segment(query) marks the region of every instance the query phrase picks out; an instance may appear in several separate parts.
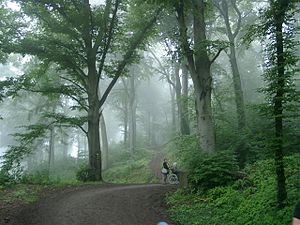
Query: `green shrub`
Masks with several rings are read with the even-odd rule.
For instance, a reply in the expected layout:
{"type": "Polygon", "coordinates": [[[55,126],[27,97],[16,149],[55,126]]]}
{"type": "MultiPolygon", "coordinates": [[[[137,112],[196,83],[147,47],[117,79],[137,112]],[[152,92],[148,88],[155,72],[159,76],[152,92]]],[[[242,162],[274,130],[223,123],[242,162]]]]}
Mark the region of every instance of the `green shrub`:
{"type": "Polygon", "coordinates": [[[84,182],[93,181],[95,176],[94,172],[90,166],[84,164],[80,166],[76,174],[76,178],[79,182],[80,181],[84,182]]]}
{"type": "Polygon", "coordinates": [[[48,170],[44,170],[40,171],[35,171],[31,173],[24,174],[21,179],[21,183],[30,184],[47,184],[51,183],[49,178],[49,174],[48,170]]]}
{"type": "Polygon", "coordinates": [[[196,136],[183,136],[178,138],[175,143],[177,151],[177,155],[179,158],[182,169],[188,171],[188,181],[189,185],[193,188],[200,189],[204,191],[219,186],[224,186],[233,183],[238,177],[238,166],[234,154],[230,151],[226,151],[218,152],[213,154],[209,154],[201,153],[196,136]]]}
{"type": "Polygon", "coordinates": [[[237,178],[236,175],[238,170],[238,166],[232,153],[228,152],[220,152],[212,155],[200,154],[199,152],[196,158],[194,154],[194,156],[189,163],[190,170],[189,171],[188,180],[192,187],[199,188],[205,191],[212,188],[220,186],[224,186],[232,183],[237,178]]]}
{"type": "Polygon", "coordinates": [[[9,173],[7,173],[2,170],[0,170],[0,186],[5,186],[11,183],[12,181],[11,177],[7,174],[9,173]]]}
{"type": "Polygon", "coordinates": [[[184,225],[196,225],[200,224],[211,225],[219,224],[234,225],[279,225],[290,224],[294,207],[300,196],[300,178],[299,169],[300,159],[300,155],[296,155],[284,158],[287,182],[288,199],[286,207],[280,210],[276,209],[276,176],[274,162],[273,160],[267,160],[259,161],[252,165],[248,165],[244,171],[246,175],[244,178],[236,181],[231,185],[211,189],[205,192],[199,192],[195,193],[179,191],[174,194],[169,196],[167,200],[169,205],[171,206],[170,211],[174,220],[184,225]]]}

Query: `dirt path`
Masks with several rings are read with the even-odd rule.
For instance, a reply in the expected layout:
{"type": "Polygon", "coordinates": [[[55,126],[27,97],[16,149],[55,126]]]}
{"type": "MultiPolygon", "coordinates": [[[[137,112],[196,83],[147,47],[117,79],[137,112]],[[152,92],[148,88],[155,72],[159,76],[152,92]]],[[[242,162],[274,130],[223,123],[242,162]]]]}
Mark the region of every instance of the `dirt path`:
{"type": "Polygon", "coordinates": [[[167,218],[165,207],[163,202],[163,198],[166,193],[174,190],[174,186],[156,184],[148,185],[115,185],[91,186],[76,188],[73,190],[65,190],[58,193],[56,192],[44,198],[39,202],[33,205],[28,206],[20,211],[16,217],[0,224],[22,225],[155,225],[160,221],[165,221],[172,225],[176,225],[167,218]]]}
{"type": "Polygon", "coordinates": [[[150,163],[149,166],[154,176],[160,181],[162,181],[162,177],[161,170],[162,164],[164,157],[163,153],[157,153],[153,158],[150,163]]]}

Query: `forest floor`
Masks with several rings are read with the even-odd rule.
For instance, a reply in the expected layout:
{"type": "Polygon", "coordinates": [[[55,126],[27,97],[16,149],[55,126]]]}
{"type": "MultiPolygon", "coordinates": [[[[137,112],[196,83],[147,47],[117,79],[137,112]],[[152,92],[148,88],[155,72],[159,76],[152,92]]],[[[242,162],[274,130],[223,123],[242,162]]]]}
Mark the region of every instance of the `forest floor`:
{"type": "Polygon", "coordinates": [[[72,186],[61,188],[47,189],[43,189],[40,194],[40,200],[34,203],[26,204],[16,201],[12,204],[0,205],[0,224],[7,225],[94,225],[156,225],[159,221],[163,221],[167,222],[171,225],[177,225],[168,219],[164,197],[167,193],[176,189],[175,186],[156,184],[130,185],[102,184],[94,185],[72,186]]]}

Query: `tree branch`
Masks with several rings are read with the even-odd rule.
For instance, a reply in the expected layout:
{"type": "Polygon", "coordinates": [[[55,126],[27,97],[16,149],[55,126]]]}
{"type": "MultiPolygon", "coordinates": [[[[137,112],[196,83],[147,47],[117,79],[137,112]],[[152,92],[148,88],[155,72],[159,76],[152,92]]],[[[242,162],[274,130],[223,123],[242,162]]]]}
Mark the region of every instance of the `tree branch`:
{"type": "Polygon", "coordinates": [[[213,64],[216,59],[217,59],[220,54],[225,48],[220,48],[222,49],[219,49],[217,53],[212,59],[210,62],[210,64],[213,64]]]}
{"type": "MultiPolygon", "coordinates": [[[[74,96],[70,94],[64,93],[60,91],[61,89],[59,88],[57,89],[53,89],[52,88],[51,93],[61,94],[69,97],[75,101],[86,111],[88,111],[88,108],[79,100],[81,99],[79,99],[74,96]]],[[[48,93],[51,91],[47,90],[37,90],[31,89],[27,87],[26,88],[22,87],[21,89],[20,87],[20,90],[29,91],[35,93],[48,93]]]]}
{"type": "Polygon", "coordinates": [[[72,80],[68,78],[64,77],[60,75],[59,76],[60,78],[64,80],[68,81],[74,85],[74,86],[78,87],[81,91],[86,92],[86,89],[85,89],[79,85],[79,84],[72,80]]]}
{"type": "Polygon", "coordinates": [[[160,68],[161,68],[162,72],[158,70],[158,72],[163,73],[161,74],[165,75],[166,78],[169,84],[171,84],[173,87],[174,89],[175,87],[174,81],[173,83],[171,79],[170,80],[170,76],[169,74],[165,69],[160,61],[151,49],[149,49],[150,52],[154,58],[158,63],[160,68]]]}
{"type": "Polygon", "coordinates": [[[232,5],[238,16],[237,26],[233,34],[233,36],[235,39],[238,34],[240,30],[241,26],[242,18],[241,13],[238,8],[236,4],[236,0],[232,0],[231,3],[232,1],[232,5]]]}
{"type": "MultiPolygon", "coordinates": [[[[114,28],[117,20],[117,13],[119,5],[119,0],[117,0],[115,4],[115,7],[113,12],[113,16],[110,24],[108,34],[106,31],[105,33],[104,40],[106,40],[104,46],[99,66],[98,73],[99,77],[101,76],[103,69],[107,53],[110,47],[111,42],[113,35],[114,28]]],[[[102,38],[98,38],[100,39],[98,45],[95,45],[94,47],[97,52],[97,50],[102,40],[102,38]]],[[[109,14],[108,12],[107,19],[109,19],[109,14]]],[[[106,30],[107,29],[105,25],[105,32],[106,30]]]]}
{"type": "Polygon", "coordinates": [[[189,67],[191,74],[196,74],[196,71],[194,57],[194,53],[190,46],[188,42],[187,27],[185,23],[184,12],[184,0],[180,0],[180,1],[174,4],[177,15],[176,16],[179,26],[180,36],[181,42],[181,46],[186,55],[189,67]]]}
{"type": "Polygon", "coordinates": [[[125,67],[128,63],[128,62],[132,57],[136,49],[143,41],[146,37],[147,33],[154,25],[157,19],[157,18],[162,10],[162,8],[161,8],[156,11],[154,16],[136,35],[136,37],[132,38],[134,40],[128,48],[128,50],[124,56],[123,55],[123,60],[120,62],[118,66],[114,77],[110,83],[102,96],[100,100],[100,107],[102,107],[108,96],[110,92],[119,78],[123,72],[125,67]]]}

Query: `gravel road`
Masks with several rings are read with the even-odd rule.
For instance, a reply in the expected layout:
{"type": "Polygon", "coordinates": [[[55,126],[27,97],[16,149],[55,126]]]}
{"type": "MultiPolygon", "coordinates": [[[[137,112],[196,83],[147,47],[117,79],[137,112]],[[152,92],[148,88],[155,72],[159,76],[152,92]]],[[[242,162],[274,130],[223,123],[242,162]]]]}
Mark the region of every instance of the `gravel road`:
{"type": "Polygon", "coordinates": [[[20,225],[156,225],[159,221],[163,221],[167,222],[171,225],[177,225],[169,220],[167,216],[165,205],[163,201],[164,196],[167,192],[176,190],[174,186],[157,184],[137,185],[118,185],[109,184],[100,186],[89,186],[70,189],[57,193],[53,193],[43,198],[35,204],[27,206],[18,213],[14,219],[8,220],[3,224],[20,225]]]}

